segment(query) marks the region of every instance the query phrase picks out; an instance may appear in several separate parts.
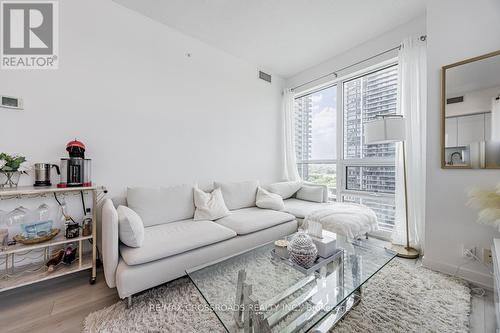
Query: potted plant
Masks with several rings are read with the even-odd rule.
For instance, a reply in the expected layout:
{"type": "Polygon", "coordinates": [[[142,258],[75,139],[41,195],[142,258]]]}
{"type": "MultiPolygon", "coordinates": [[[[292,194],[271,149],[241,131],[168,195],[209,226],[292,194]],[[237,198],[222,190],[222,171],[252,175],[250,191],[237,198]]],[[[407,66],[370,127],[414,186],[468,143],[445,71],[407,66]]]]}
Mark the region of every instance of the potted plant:
{"type": "Polygon", "coordinates": [[[22,156],[15,154],[0,153],[0,175],[3,177],[0,177],[0,187],[17,187],[21,174],[27,174],[31,167],[29,163],[24,156],[22,156]]]}

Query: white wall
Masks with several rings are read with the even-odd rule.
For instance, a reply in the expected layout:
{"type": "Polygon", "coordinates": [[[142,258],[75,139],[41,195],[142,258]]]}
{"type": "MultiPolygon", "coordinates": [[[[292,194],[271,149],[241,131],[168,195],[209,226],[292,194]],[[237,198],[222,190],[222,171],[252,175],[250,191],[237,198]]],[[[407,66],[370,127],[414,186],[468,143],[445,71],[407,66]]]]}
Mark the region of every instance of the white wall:
{"type": "MultiPolygon", "coordinates": [[[[473,187],[490,187],[500,181],[500,170],[444,170],[440,168],[440,70],[441,66],[500,49],[500,2],[496,0],[441,0],[439,1],[428,1],[427,13],[428,79],[428,117],[427,130],[428,136],[427,161],[426,237],[424,265],[453,274],[458,266],[468,261],[461,257],[462,244],[484,248],[490,247],[493,238],[500,236],[497,230],[474,223],[478,212],[466,206],[468,190],[473,187]]],[[[459,275],[487,286],[492,286],[492,281],[487,269],[479,263],[470,263],[461,267],[459,275]]]]}
{"type": "Polygon", "coordinates": [[[465,93],[453,94],[449,94],[447,98],[459,96],[464,96],[464,101],[459,103],[450,104],[446,105],[446,116],[458,116],[476,113],[481,112],[491,112],[492,106],[492,99],[498,96],[500,90],[500,86],[474,91],[470,91],[465,93]]]}
{"type": "MultiPolygon", "coordinates": [[[[286,82],[286,87],[294,87],[317,78],[375,55],[399,45],[405,37],[412,36],[419,36],[425,34],[425,15],[415,19],[363,44],[304,71],[290,78],[286,82]]],[[[338,73],[339,77],[352,73],[362,69],[390,59],[397,56],[397,51],[393,51],[377,57],[344,71],[338,73]]],[[[296,92],[299,92],[334,79],[335,78],[331,76],[297,89],[296,92]]]]}
{"type": "MultiPolygon", "coordinates": [[[[65,144],[76,137],[88,146],[87,156],[93,159],[93,181],[108,186],[112,195],[123,193],[127,185],[164,185],[198,181],[204,182],[216,179],[235,180],[248,179],[275,180],[281,177],[280,114],[282,80],[274,75],[272,85],[257,78],[258,72],[255,66],[177,32],[163,25],[108,0],[60,0],[60,69],[48,71],[0,71],[0,94],[23,97],[25,111],[0,110],[0,151],[24,153],[33,162],[58,162],[60,157],[66,157],[65,144]]],[[[31,179],[24,177],[23,183],[32,183],[31,179]]]]}

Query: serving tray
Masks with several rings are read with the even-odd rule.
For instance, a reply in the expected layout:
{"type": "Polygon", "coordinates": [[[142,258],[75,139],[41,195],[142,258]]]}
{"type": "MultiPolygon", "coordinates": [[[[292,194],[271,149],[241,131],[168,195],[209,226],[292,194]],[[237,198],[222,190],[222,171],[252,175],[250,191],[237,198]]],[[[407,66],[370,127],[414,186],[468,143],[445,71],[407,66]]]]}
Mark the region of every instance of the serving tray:
{"type": "Polygon", "coordinates": [[[275,249],[272,249],[271,252],[272,257],[285,263],[291,266],[303,274],[308,275],[319,270],[324,266],[332,262],[337,259],[342,255],[343,251],[342,249],[338,249],[330,256],[326,258],[318,257],[312,266],[306,268],[296,264],[290,259],[281,257],[276,253],[275,249]]]}

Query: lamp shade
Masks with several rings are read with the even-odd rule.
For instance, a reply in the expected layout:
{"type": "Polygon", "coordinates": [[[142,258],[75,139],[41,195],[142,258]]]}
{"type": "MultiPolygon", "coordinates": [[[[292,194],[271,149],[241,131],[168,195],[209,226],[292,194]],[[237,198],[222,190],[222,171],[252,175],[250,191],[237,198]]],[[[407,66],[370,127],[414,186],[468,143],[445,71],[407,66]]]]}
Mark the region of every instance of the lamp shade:
{"type": "Polygon", "coordinates": [[[365,123],[364,128],[364,132],[365,144],[376,144],[389,143],[400,142],[405,140],[405,119],[401,116],[385,116],[369,122],[365,123]]]}

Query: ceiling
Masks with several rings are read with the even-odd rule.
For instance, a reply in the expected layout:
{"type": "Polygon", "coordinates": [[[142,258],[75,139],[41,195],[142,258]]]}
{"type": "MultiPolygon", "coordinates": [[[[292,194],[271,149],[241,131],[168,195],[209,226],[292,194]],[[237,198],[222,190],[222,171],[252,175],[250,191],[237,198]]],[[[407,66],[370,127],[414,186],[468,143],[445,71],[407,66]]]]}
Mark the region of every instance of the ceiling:
{"type": "Polygon", "coordinates": [[[317,64],[384,33],[425,13],[425,0],[242,0],[114,0],[114,1],[195,38],[254,64],[263,69],[286,78],[317,64]]]}

